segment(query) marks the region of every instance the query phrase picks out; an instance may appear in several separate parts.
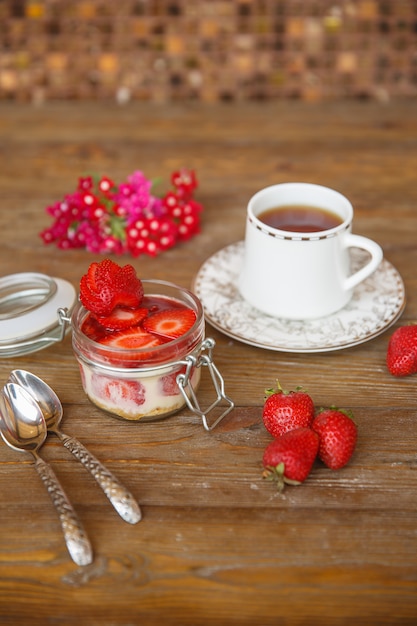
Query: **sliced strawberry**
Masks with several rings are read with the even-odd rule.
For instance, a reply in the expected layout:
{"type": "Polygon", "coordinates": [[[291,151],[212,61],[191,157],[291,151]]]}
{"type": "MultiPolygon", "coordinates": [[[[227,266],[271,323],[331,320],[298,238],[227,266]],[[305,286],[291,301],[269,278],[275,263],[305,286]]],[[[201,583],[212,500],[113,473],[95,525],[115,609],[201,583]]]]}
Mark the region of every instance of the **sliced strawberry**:
{"type": "Polygon", "coordinates": [[[115,280],[120,269],[119,265],[110,259],[105,259],[99,262],[95,262],[91,263],[87,271],[86,278],[88,286],[92,292],[97,292],[105,284],[110,283],[115,280]]]}
{"type": "Polygon", "coordinates": [[[113,294],[110,286],[116,275],[119,266],[109,259],[105,259],[99,263],[95,262],[91,263],[85,275],[81,277],[80,286],[80,298],[84,306],[88,309],[98,314],[105,314],[100,311],[111,310],[113,294]]]}
{"type": "Polygon", "coordinates": [[[98,323],[96,319],[93,314],[89,313],[84,320],[81,327],[82,333],[90,339],[94,341],[99,341],[103,337],[105,333],[105,329],[100,325],[98,323]]]}
{"type": "Polygon", "coordinates": [[[144,308],[134,309],[129,309],[124,307],[116,306],[110,315],[105,317],[99,316],[96,317],[97,321],[104,327],[111,330],[120,330],[139,325],[142,320],[148,315],[148,309],[144,308]]]}
{"type": "Polygon", "coordinates": [[[139,326],[110,333],[97,341],[104,346],[117,349],[122,349],[121,351],[107,352],[103,355],[116,366],[131,367],[135,367],[139,361],[141,362],[151,357],[153,353],[147,350],[165,343],[162,339],[145,331],[139,326]]]}
{"type": "Polygon", "coordinates": [[[185,373],[186,366],[184,366],[171,373],[161,377],[158,384],[162,395],[168,396],[179,395],[179,389],[178,384],[176,379],[179,374],[185,373]]]}
{"type": "Polygon", "coordinates": [[[151,315],[143,321],[143,327],[144,329],[159,336],[171,339],[174,339],[184,334],[194,325],[196,318],[196,314],[192,309],[184,308],[171,309],[161,310],[151,315]]]}
{"type": "Polygon", "coordinates": [[[115,296],[116,304],[136,308],[141,304],[144,292],[142,283],[136,274],[136,272],[132,265],[128,264],[120,268],[112,283],[112,285],[116,292],[115,296]]]}
{"type": "Polygon", "coordinates": [[[164,342],[159,338],[146,331],[139,327],[130,327],[130,328],[113,333],[104,337],[99,341],[103,345],[110,346],[116,348],[120,348],[134,350],[138,350],[144,348],[149,348],[160,345],[164,342]]]}
{"type": "Polygon", "coordinates": [[[104,288],[100,290],[99,295],[91,289],[87,275],[83,275],[80,281],[80,300],[86,309],[98,315],[106,315],[110,314],[113,307],[112,298],[112,291],[108,288],[104,288]]]}
{"type": "Polygon", "coordinates": [[[145,388],[140,381],[116,379],[100,375],[93,375],[92,384],[94,392],[97,396],[102,397],[116,405],[122,408],[126,402],[131,402],[139,406],[145,402],[145,388]]]}
{"type": "Polygon", "coordinates": [[[99,263],[94,263],[90,264],[88,271],[80,280],[80,299],[85,308],[86,308],[98,316],[106,317],[110,315],[116,306],[122,306],[134,308],[139,307],[143,298],[143,286],[132,265],[126,265],[122,267],[110,259],[105,259],[99,263]]]}

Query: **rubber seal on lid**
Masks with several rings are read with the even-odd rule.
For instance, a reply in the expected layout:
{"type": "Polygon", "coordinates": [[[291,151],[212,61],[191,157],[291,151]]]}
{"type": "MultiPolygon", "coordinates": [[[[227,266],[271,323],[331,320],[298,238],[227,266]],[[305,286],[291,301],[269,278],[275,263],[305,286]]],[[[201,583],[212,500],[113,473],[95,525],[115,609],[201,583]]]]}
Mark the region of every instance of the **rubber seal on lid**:
{"type": "Polygon", "coordinates": [[[76,293],[74,287],[68,282],[62,279],[50,277],[44,274],[28,272],[10,275],[0,278],[0,357],[16,356],[37,351],[62,340],[66,331],[66,318],[76,302],[76,293]]]}

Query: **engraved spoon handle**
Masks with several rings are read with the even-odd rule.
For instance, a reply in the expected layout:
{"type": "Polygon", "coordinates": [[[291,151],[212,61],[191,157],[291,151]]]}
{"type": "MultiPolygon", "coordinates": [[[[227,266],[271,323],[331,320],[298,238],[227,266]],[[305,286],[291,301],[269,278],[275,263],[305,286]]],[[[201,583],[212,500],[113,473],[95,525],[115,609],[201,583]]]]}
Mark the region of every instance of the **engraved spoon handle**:
{"type": "Polygon", "coordinates": [[[48,491],[52,501],[58,512],[68,551],[71,557],[76,564],[82,566],[90,564],[93,559],[92,547],[84,529],[74,509],[64,491],[56,475],[50,465],[43,460],[38,454],[34,453],[35,461],[35,466],[48,491]]]}
{"type": "Polygon", "coordinates": [[[142,517],[140,507],[131,494],[107,468],[80,442],[76,439],[60,431],[54,430],[64,445],[86,468],[91,474],[99,485],[117,512],[121,516],[123,520],[131,524],[134,524],[140,521],[142,517]]]}

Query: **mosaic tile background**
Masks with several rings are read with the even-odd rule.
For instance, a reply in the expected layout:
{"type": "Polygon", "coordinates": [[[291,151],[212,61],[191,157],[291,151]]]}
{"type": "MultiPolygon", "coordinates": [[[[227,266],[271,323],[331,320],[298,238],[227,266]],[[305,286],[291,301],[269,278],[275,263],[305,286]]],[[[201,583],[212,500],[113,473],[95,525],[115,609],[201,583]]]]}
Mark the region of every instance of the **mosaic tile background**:
{"type": "Polygon", "coordinates": [[[0,0],[0,99],[38,102],[55,99],[115,99],[122,103],[131,99],[160,102],[190,99],[205,101],[292,98],[311,100],[345,98],[371,98],[383,100],[417,96],[417,0],[57,0],[0,0]]]}

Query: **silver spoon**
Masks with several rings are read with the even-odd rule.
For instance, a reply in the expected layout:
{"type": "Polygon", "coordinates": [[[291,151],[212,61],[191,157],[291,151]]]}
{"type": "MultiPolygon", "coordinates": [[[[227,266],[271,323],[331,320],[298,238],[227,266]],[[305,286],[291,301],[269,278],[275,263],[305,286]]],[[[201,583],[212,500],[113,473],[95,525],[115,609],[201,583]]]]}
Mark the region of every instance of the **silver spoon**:
{"type": "Polygon", "coordinates": [[[58,512],[67,547],[73,561],[77,564],[82,566],[90,564],[93,559],[92,549],[85,531],[64,491],[51,467],[39,456],[38,451],[47,436],[47,429],[45,420],[39,407],[30,395],[20,386],[9,382],[0,393],[0,434],[7,445],[16,450],[31,453],[35,461],[35,467],[43,481],[52,500],[58,512]]]}
{"type": "Polygon", "coordinates": [[[132,495],[106,467],[76,439],[63,433],[59,428],[63,413],[62,405],[58,397],[51,387],[36,375],[21,369],[11,371],[9,380],[18,384],[29,392],[40,408],[46,421],[47,429],[57,435],[68,450],[87,468],[104,492],[119,515],[128,523],[135,524],[141,520],[141,510],[132,495]]]}

